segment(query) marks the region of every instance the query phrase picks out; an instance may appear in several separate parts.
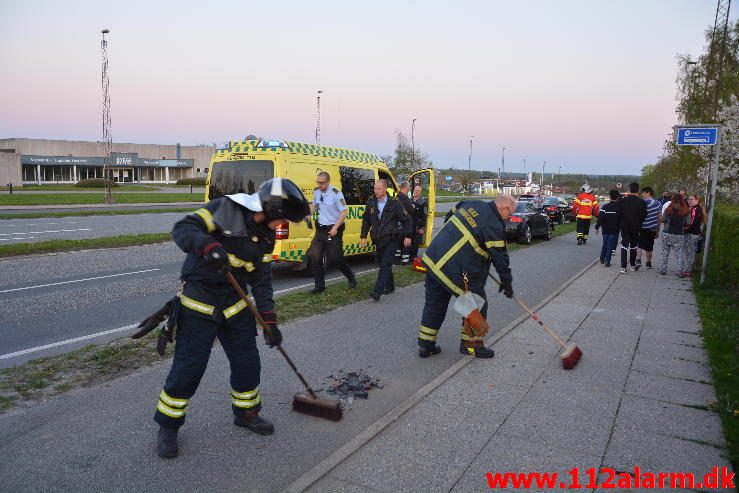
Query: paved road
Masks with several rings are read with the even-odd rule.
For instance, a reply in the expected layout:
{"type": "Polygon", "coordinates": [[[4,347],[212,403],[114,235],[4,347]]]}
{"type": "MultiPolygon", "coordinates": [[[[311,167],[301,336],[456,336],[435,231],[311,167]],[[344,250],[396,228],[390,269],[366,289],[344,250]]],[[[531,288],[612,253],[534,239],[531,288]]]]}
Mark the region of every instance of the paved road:
{"type": "MultiPolygon", "coordinates": [[[[0,220],[0,245],[5,244],[44,241],[54,239],[79,239],[142,233],[158,233],[171,231],[173,224],[183,216],[184,212],[162,213],[95,216],[72,216],[59,218],[17,219],[0,220]]],[[[453,203],[442,203],[437,205],[436,210],[446,212],[452,207],[453,203]]],[[[178,205],[177,208],[186,208],[188,205],[178,205]]],[[[193,211],[198,205],[192,205],[193,211]]]]}
{"type": "MultiPolygon", "coordinates": [[[[459,360],[459,318],[450,314],[439,335],[443,353],[426,361],[417,358],[415,346],[424,287],[418,284],[381,299],[380,304],[368,301],[284,325],[285,346],[308,379],[320,386],[323,378],[340,369],[364,369],[383,380],[385,389],[373,391],[369,400],[355,401],[342,422],[336,424],[292,413],[289,404],[299,385],[277,352],[262,348],[262,392],[266,415],[275,421],[278,432],[272,437],[260,437],[230,425],[227,382],[228,364],[220,348],[215,348],[201,388],[188,409],[188,421],[181,438],[182,456],[173,462],[156,459],[153,446],[156,429],[151,419],[156,398],[168,369],[166,362],[98,387],[77,391],[0,417],[0,454],[7,459],[0,462],[1,491],[159,491],[175,488],[179,491],[282,491],[286,485],[336,450],[459,360]]],[[[594,259],[599,245],[594,244],[576,248],[573,234],[512,252],[514,287],[524,300],[535,304],[594,259]]],[[[498,295],[492,287],[488,290],[493,331],[499,330],[522,313],[516,304],[498,295]]],[[[124,299],[120,301],[136,320],[145,299],[124,299]]],[[[441,446],[433,437],[433,423],[429,424],[428,448],[441,446]]],[[[22,324],[28,329],[39,321],[39,317],[22,324]]],[[[479,360],[475,365],[492,364],[479,360]]]]}

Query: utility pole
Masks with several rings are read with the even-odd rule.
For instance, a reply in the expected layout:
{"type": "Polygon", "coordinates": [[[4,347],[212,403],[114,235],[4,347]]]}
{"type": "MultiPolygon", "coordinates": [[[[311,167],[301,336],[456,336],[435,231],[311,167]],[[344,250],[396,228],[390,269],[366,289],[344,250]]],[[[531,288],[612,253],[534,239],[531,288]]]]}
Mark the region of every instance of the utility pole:
{"type": "Polygon", "coordinates": [[[103,112],[102,116],[103,130],[103,140],[105,151],[103,170],[103,175],[105,182],[105,193],[104,202],[108,204],[114,203],[115,201],[112,195],[112,176],[110,176],[110,163],[112,148],[111,119],[110,105],[108,64],[107,41],[104,34],[110,33],[110,29],[104,29],[100,31],[102,35],[101,43],[102,65],[102,78],[103,112]]]}
{"type": "Polygon", "coordinates": [[[315,135],[316,144],[320,144],[320,102],[321,94],[325,91],[321,90],[317,90],[317,121],[315,135]]]}
{"type": "Polygon", "coordinates": [[[544,161],[542,165],[542,171],[540,179],[540,193],[543,194],[544,190],[544,176],[546,161],[544,161]]]}
{"type": "Polygon", "coordinates": [[[414,140],[415,124],[416,118],[415,118],[413,119],[412,120],[412,148],[411,167],[410,166],[411,171],[415,171],[415,147],[414,140]]]}
{"type": "Polygon", "coordinates": [[[526,168],[526,164],[527,156],[524,156],[523,161],[523,167],[524,175],[524,179],[527,179],[526,168]]]}
{"type": "Polygon", "coordinates": [[[561,173],[562,165],[559,165],[557,181],[558,181],[558,184],[561,188],[561,173]]]}
{"type": "Polygon", "coordinates": [[[468,162],[468,174],[467,185],[468,191],[472,192],[471,191],[471,167],[472,145],[474,136],[470,136],[470,148],[468,162]]]}
{"type": "Polygon", "coordinates": [[[501,170],[501,168],[499,168],[498,177],[499,181],[501,178],[501,173],[503,174],[505,173],[505,161],[504,159],[506,147],[502,147],[502,156],[501,161],[502,173],[501,170]]]}

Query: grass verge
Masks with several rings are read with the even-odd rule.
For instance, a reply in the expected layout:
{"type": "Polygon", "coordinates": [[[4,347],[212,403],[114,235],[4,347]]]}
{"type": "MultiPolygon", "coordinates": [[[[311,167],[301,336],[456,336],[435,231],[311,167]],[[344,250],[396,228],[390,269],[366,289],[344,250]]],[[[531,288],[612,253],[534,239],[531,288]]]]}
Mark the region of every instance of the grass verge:
{"type": "Polygon", "coordinates": [[[21,243],[4,245],[0,245],[0,258],[6,257],[46,253],[60,252],[89,249],[111,248],[132,246],[164,242],[171,240],[171,235],[168,231],[167,233],[149,233],[130,235],[125,235],[87,239],[71,240],[51,240],[33,243],[21,243]]]}
{"type": "Polygon", "coordinates": [[[63,212],[34,212],[14,214],[0,214],[0,220],[13,219],[26,219],[45,218],[68,217],[80,217],[106,215],[123,215],[146,214],[157,213],[180,212],[192,212],[195,208],[194,206],[183,208],[176,207],[170,208],[150,209],[128,210],[81,211],[75,212],[71,211],[63,212]]]}
{"type": "MultiPolygon", "coordinates": [[[[99,191],[102,189],[98,187],[80,187],[69,184],[45,185],[28,184],[21,187],[14,187],[14,191],[87,191],[99,191]]],[[[120,184],[116,187],[114,187],[114,193],[117,191],[123,192],[128,191],[147,191],[154,192],[159,190],[159,187],[155,185],[136,185],[120,184]]],[[[0,187],[2,189],[7,189],[7,187],[0,187]]]]}
{"type": "MultiPolygon", "coordinates": [[[[54,205],[96,204],[101,206],[104,202],[104,193],[86,193],[82,194],[68,193],[46,193],[42,194],[26,194],[0,195],[0,206],[54,205]]],[[[142,203],[200,202],[204,200],[203,193],[190,192],[174,193],[151,193],[143,192],[127,193],[114,191],[113,196],[118,204],[142,203]]]]}
{"type": "MultiPolygon", "coordinates": [[[[137,369],[167,360],[173,354],[173,345],[168,345],[166,357],[162,358],[156,353],[156,330],[139,341],[124,338],[99,346],[93,345],[62,355],[38,359],[0,371],[0,414],[24,403],[61,394],[75,388],[97,385],[133,372],[137,369]]],[[[328,312],[336,308],[368,299],[368,293],[374,284],[376,277],[375,272],[359,276],[357,290],[347,290],[345,282],[329,284],[325,292],[315,296],[306,295],[306,290],[287,293],[276,298],[276,309],[281,324],[292,320],[328,312]]],[[[424,275],[413,271],[406,267],[394,267],[395,287],[403,287],[420,282],[424,279],[424,275]]],[[[142,313],[139,318],[143,319],[150,314],[142,313]]],[[[289,342],[289,331],[285,337],[289,342]]]]}
{"type": "Polygon", "coordinates": [[[735,471],[739,469],[739,324],[739,292],[706,284],[700,288],[697,281],[699,276],[696,275],[694,284],[703,330],[704,343],[709,356],[717,398],[717,402],[710,407],[720,415],[726,439],[729,458],[735,471]]]}

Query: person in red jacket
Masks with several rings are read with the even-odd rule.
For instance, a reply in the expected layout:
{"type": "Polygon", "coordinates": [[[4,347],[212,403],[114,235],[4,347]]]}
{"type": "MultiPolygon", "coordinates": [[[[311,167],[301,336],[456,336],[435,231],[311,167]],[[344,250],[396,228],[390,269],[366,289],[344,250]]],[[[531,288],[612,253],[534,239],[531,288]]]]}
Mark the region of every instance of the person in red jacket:
{"type": "Polygon", "coordinates": [[[586,183],[581,188],[581,193],[575,199],[573,203],[573,213],[576,217],[577,244],[582,245],[586,243],[588,238],[591,220],[593,216],[598,216],[599,212],[599,207],[597,199],[592,193],[592,188],[586,183]]]}

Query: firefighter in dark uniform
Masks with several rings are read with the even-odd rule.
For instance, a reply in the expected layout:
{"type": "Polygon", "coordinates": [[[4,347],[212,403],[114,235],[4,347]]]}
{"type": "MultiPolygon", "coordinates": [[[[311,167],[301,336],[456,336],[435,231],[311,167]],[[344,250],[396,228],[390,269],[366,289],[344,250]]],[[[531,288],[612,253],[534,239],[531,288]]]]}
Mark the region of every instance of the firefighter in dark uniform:
{"type": "Polygon", "coordinates": [[[366,248],[368,233],[376,247],[376,257],[379,268],[379,272],[374,289],[370,293],[370,297],[378,302],[382,294],[390,294],[395,290],[392,266],[394,264],[396,251],[402,246],[407,248],[411,243],[411,218],[400,203],[389,196],[387,192],[387,183],[383,178],[375,182],[374,189],[375,197],[369,198],[364,211],[360,239],[361,248],[366,248]]]}
{"type": "Polygon", "coordinates": [[[154,419],[160,426],[158,437],[158,454],[163,457],[175,457],[177,453],[177,431],[184,423],[187,406],[198,386],[206,368],[214,340],[218,338],[230,362],[231,402],[236,424],[264,436],[274,432],[273,424],[258,415],[261,409],[260,384],[260,358],[256,343],[256,325],[254,317],[225,277],[224,272],[229,269],[242,286],[250,286],[258,310],[271,329],[271,338],[264,334],[266,342],[270,347],[279,346],[282,340],[274,308],[271,268],[272,253],[275,241],[275,228],[285,220],[300,221],[309,213],[308,203],[300,189],[290,179],[274,178],[263,183],[256,194],[239,193],[215,199],[175,224],[172,234],[174,241],[187,255],[181,272],[182,288],[168,316],[176,322],[176,346],[172,366],[160,395],[154,419]]]}
{"type": "MultiPolygon", "coordinates": [[[[486,318],[488,304],[485,294],[485,286],[491,262],[495,267],[501,282],[500,291],[510,298],[513,294],[512,278],[506,246],[506,230],[504,221],[509,218],[516,207],[516,201],[509,195],[501,195],[494,202],[476,201],[464,201],[457,204],[447,215],[446,222],[424,253],[422,261],[427,270],[425,285],[425,304],[418,336],[419,356],[424,358],[441,352],[441,348],[436,344],[437,334],[444,320],[451,297],[463,295],[466,283],[470,291],[479,295],[487,302],[480,311],[486,318]]],[[[479,358],[493,358],[493,350],[486,348],[482,337],[468,336],[463,328],[459,352],[479,358]]]]}
{"type": "MultiPolygon", "coordinates": [[[[399,192],[397,196],[397,199],[411,219],[411,225],[412,225],[414,209],[413,204],[409,196],[410,188],[410,183],[407,181],[403,181],[399,186],[399,192]]],[[[410,255],[411,253],[413,237],[411,240],[411,245],[407,247],[403,247],[397,251],[396,258],[396,263],[400,265],[408,265],[411,259],[410,255]]],[[[413,231],[412,226],[411,231],[413,231]]]]}
{"type": "Polygon", "coordinates": [[[412,201],[413,211],[412,219],[413,221],[413,233],[412,244],[410,252],[411,261],[417,257],[419,247],[424,241],[428,217],[428,202],[426,198],[422,196],[422,186],[416,185],[413,191],[413,197],[412,201]]]}

